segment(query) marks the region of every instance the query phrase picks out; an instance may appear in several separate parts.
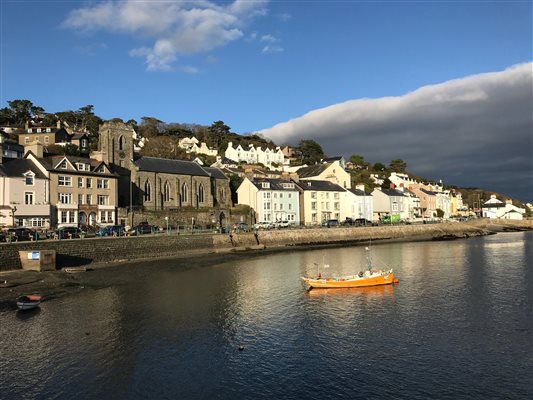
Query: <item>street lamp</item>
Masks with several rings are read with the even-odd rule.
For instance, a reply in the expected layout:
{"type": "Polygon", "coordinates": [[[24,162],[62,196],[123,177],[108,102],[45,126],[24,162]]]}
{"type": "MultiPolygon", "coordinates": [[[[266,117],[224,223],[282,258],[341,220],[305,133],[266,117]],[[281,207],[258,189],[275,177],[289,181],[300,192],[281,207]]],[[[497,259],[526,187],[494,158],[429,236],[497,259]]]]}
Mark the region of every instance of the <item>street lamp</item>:
{"type": "Polygon", "coordinates": [[[169,233],[169,227],[168,216],[165,216],[166,226],[166,230],[168,236],[169,233]]]}
{"type": "Polygon", "coordinates": [[[12,224],[14,228],[15,226],[15,212],[17,211],[17,207],[15,206],[13,206],[12,211],[12,224]]]}

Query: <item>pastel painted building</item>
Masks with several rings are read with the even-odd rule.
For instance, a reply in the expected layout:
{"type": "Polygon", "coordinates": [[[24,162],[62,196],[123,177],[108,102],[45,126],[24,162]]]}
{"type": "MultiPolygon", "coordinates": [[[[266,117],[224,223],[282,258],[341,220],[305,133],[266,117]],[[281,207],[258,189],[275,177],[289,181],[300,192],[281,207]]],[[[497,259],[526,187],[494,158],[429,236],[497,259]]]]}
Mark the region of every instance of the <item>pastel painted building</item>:
{"type": "Polygon", "coordinates": [[[0,156],[0,227],[18,226],[36,228],[50,228],[50,220],[51,208],[48,197],[49,191],[49,182],[47,177],[31,159],[11,159],[5,160],[0,156]]]}
{"type": "Polygon", "coordinates": [[[526,210],[513,205],[511,199],[507,199],[505,203],[499,200],[495,195],[491,195],[491,198],[487,201],[481,206],[482,212],[482,217],[494,219],[503,219],[522,220],[526,210]]]}
{"type": "Polygon", "coordinates": [[[332,219],[344,220],[347,215],[343,213],[343,208],[346,213],[346,206],[343,207],[343,202],[346,202],[348,194],[344,188],[336,184],[329,181],[319,180],[301,180],[296,183],[300,193],[300,208],[301,220],[303,225],[318,225],[327,220],[332,219]]]}
{"type": "Polygon", "coordinates": [[[340,186],[346,189],[351,189],[351,177],[349,173],[344,170],[343,163],[343,159],[335,159],[330,162],[327,162],[306,167],[299,168],[296,172],[300,179],[311,180],[325,180],[340,186]]]}
{"type": "Polygon", "coordinates": [[[300,225],[301,220],[299,198],[299,191],[293,181],[281,179],[270,179],[266,178],[258,179],[250,179],[246,177],[237,190],[238,200],[238,204],[244,204],[249,206],[254,210],[255,216],[255,222],[265,222],[288,221],[294,225],[300,225]]]}

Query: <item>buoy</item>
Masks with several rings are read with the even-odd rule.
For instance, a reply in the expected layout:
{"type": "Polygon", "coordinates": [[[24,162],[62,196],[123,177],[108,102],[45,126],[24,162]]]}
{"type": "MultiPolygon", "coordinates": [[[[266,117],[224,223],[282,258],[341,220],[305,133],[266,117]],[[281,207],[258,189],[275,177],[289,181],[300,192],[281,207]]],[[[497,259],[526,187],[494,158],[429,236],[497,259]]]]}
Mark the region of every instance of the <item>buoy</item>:
{"type": "Polygon", "coordinates": [[[394,284],[398,284],[399,283],[399,279],[398,278],[394,278],[393,281],[394,284]]]}
{"type": "Polygon", "coordinates": [[[239,346],[238,350],[241,351],[243,351],[245,347],[242,345],[240,346],[239,346]]]}

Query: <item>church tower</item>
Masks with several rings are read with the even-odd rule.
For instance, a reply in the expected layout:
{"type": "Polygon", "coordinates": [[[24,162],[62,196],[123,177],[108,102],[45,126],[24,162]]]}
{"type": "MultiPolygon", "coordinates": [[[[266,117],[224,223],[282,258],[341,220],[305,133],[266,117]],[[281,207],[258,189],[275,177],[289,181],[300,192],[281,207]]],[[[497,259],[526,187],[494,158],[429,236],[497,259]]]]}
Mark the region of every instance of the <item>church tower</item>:
{"type": "Polygon", "coordinates": [[[114,120],[106,122],[99,127],[99,152],[101,153],[102,161],[106,162],[114,171],[122,169],[120,168],[131,169],[132,167],[132,162],[134,151],[133,137],[134,131],[132,127],[120,121],[114,120]]]}

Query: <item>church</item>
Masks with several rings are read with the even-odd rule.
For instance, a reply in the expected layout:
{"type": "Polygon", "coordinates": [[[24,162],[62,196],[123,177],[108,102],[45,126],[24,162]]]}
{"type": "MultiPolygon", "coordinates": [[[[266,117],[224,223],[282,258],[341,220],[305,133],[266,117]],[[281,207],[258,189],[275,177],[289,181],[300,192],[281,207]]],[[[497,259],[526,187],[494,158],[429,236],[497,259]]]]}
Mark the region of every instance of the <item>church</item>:
{"type": "Polygon", "coordinates": [[[134,129],[121,121],[111,120],[100,126],[99,133],[99,147],[97,152],[93,153],[92,157],[104,162],[119,176],[118,193],[118,203],[119,207],[129,208],[142,206],[146,211],[170,210],[186,207],[198,209],[228,209],[232,206],[229,179],[217,168],[203,167],[195,162],[142,156],[134,154],[134,129]]]}

